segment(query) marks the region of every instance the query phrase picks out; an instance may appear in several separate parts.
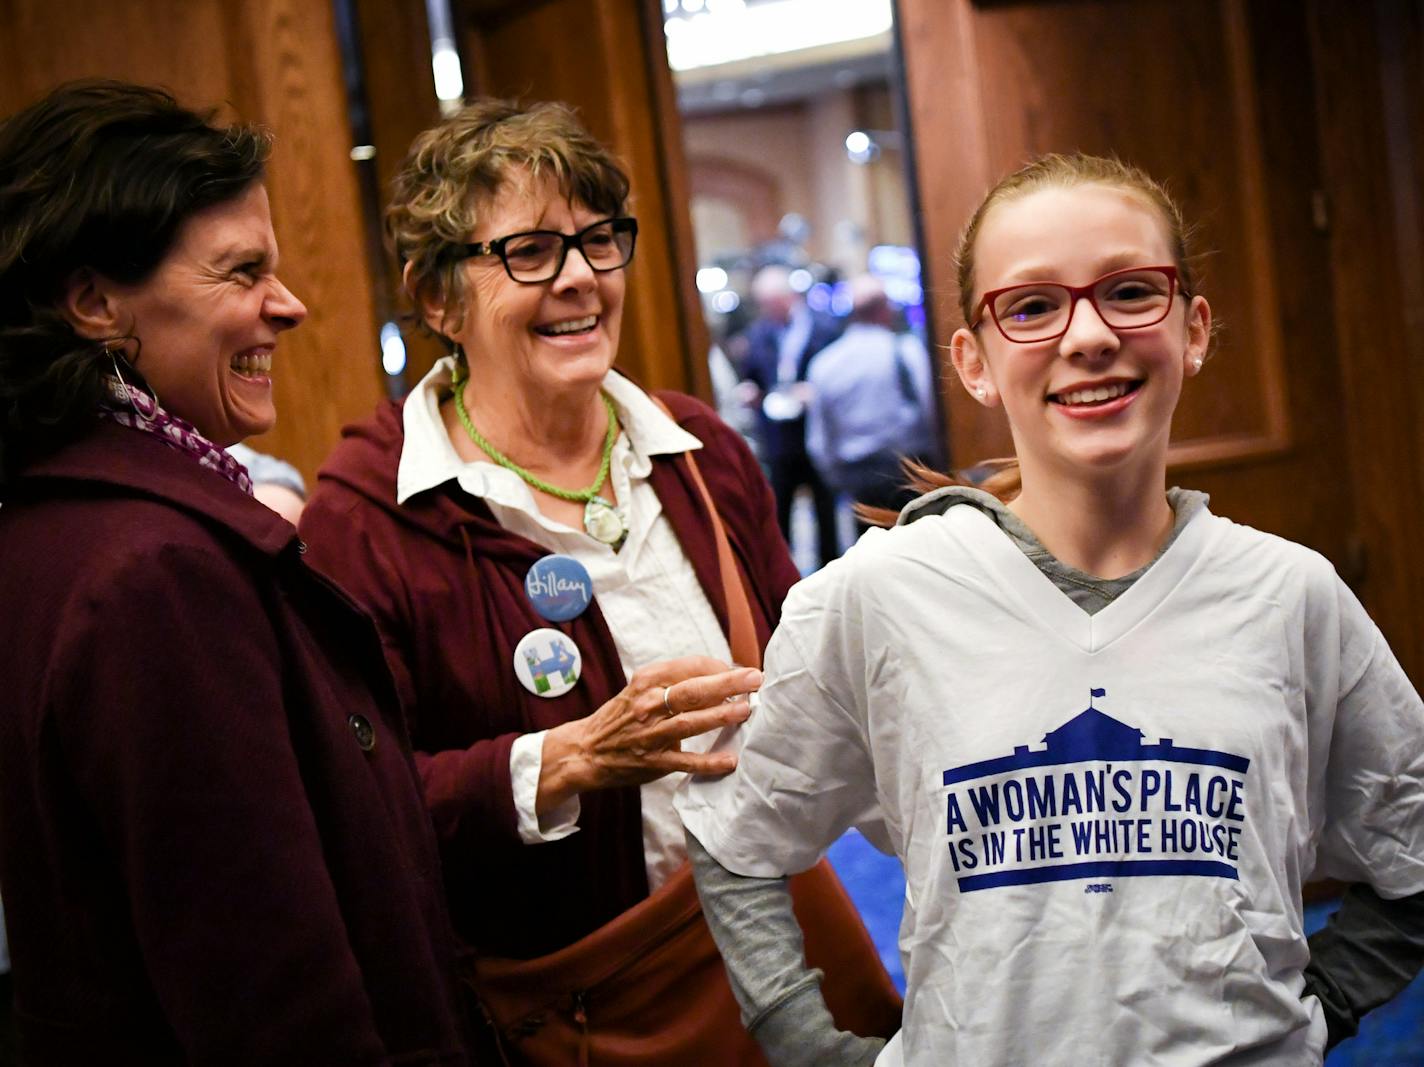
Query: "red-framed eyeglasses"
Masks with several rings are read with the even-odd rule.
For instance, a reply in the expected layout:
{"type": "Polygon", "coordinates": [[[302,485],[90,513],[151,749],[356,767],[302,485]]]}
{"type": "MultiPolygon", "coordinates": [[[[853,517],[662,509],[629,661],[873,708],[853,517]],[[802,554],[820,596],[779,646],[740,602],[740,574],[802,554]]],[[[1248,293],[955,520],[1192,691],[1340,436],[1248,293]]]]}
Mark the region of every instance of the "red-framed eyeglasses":
{"type": "Polygon", "coordinates": [[[1180,279],[1175,265],[1126,268],[1110,272],[1082,287],[1049,281],[1020,283],[986,292],[975,307],[970,328],[975,330],[983,323],[985,308],[1001,334],[1011,342],[1023,344],[1057,340],[1069,330],[1076,305],[1086,297],[1104,323],[1114,330],[1140,329],[1160,323],[1170,312],[1180,279]]]}

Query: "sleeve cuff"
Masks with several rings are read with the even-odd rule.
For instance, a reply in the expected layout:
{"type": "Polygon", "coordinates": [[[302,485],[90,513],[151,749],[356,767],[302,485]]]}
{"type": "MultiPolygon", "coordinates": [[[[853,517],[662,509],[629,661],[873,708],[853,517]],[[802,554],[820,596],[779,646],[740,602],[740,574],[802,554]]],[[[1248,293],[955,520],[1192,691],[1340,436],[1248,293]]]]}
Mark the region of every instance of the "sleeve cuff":
{"type": "Polygon", "coordinates": [[[863,1037],[837,1029],[821,994],[820,985],[821,971],[809,971],[809,982],[802,984],[758,1020],[749,1024],[749,1030],[757,1041],[769,1062],[787,1067],[818,1067],[825,1064],[871,1067],[886,1044],[884,1039],[863,1037]]]}
{"type": "Polygon", "coordinates": [[[537,793],[542,764],[542,749],[546,730],[522,735],[514,740],[510,754],[510,771],[519,837],[524,844],[537,844],[561,840],[578,830],[577,822],[581,809],[579,797],[574,797],[546,814],[541,820],[537,813],[537,793]]]}

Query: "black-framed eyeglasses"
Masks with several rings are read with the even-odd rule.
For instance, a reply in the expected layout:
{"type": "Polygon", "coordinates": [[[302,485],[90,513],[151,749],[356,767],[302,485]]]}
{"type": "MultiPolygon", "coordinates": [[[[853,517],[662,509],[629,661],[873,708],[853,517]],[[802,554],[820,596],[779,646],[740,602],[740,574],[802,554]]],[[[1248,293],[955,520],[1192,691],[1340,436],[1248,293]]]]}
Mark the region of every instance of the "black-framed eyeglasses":
{"type": "Polygon", "coordinates": [[[975,309],[970,328],[975,330],[982,324],[986,307],[999,332],[1010,342],[1025,344],[1056,340],[1066,334],[1078,302],[1086,297],[1104,323],[1115,331],[1149,327],[1162,321],[1170,312],[1179,281],[1176,266],[1145,266],[1113,271],[1084,286],[1070,286],[1056,282],[1029,282],[985,292],[975,309]]]}
{"type": "Polygon", "coordinates": [[[629,217],[615,217],[598,221],[573,234],[544,230],[520,232],[486,242],[468,244],[463,247],[469,256],[494,255],[500,259],[509,277],[516,282],[527,284],[541,283],[557,277],[563,268],[570,249],[577,249],[594,272],[606,272],[624,268],[632,259],[638,227],[636,219],[629,217]]]}

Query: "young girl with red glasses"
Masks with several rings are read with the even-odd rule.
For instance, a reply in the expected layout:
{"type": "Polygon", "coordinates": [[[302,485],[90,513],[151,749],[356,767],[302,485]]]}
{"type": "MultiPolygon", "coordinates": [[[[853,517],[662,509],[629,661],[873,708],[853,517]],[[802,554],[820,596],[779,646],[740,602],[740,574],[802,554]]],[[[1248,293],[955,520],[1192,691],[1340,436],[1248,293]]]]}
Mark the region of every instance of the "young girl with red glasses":
{"type": "Polygon", "coordinates": [[[1017,459],[978,489],[942,478],[886,531],[872,531],[843,559],[795,587],[766,655],[766,679],[754,717],[723,740],[741,753],[734,775],[694,784],[680,801],[704,902],[749,1026],[774,1064],[1320,1064],[1326,1048],[1354,1032],[1359,1016],[1408,984],[1424,957],[1424,706],[1378,631],[1327,561],[1308,549],[1211,514],[1204,493],[1165,488],[1170,421],[1185,382],[1201,370],[1211,339],[1211,310],[1194,283],[1181,214],[1158,182],[1113,159],[1047,156],[1008,176],[987,196],[965,232],[957,263],[966,324],[951,340],[953,367],[978,402],[1007,411],[1017,459]],[[833,1030],[805,965],[781,879],[812,864],[851,825],[905,864],[906,898],[900,941],[908,983],[903,1028],[888,1047],[833,1030]],[[1312,877],[1351,883],[1332,925],[1307,940],[1300,889],[1312,877]]]}

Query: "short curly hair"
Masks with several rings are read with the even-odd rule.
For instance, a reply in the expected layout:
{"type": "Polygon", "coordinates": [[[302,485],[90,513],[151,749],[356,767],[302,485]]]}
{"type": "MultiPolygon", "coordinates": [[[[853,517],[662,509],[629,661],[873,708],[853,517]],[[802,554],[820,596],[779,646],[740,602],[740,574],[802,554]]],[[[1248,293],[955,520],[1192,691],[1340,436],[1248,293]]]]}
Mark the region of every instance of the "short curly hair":
{"type": "Polygon", "coordinates": [[[272,137],[259,127],[213,125],[213,114],[190,111],[163,90],[110,80],[91,80],[64,85],[0,123],[0,483],[28,462],[80,435],[96,414],[109,361],[104,343],[78,336],[58,307],[64,285],[74,272],[85,267],[120,283],[137,284],[149,278],[172,248],[185,221],[207,207],[235,199],[263,177],[272,137]]]}
{"type": "Polygon", "coordinates": [[[531,179],[553,178],[567,195],[601,215],[614,216],[625,213],[630,186],[628,177],[608,149],[595,139],[568,105],[549,101],[524,105],[515,101],[489,98],[474,101],[444,121],[417,136],[392,184],[392,197],[385,216],[386,235],[404,270],[408,266],[407,291],[413,301],[426,293],[439,298],[449,316],[460,315],[466,295],[459,266],[467,256],[464,249],[487,202],[521,171],[531,179]]]}

